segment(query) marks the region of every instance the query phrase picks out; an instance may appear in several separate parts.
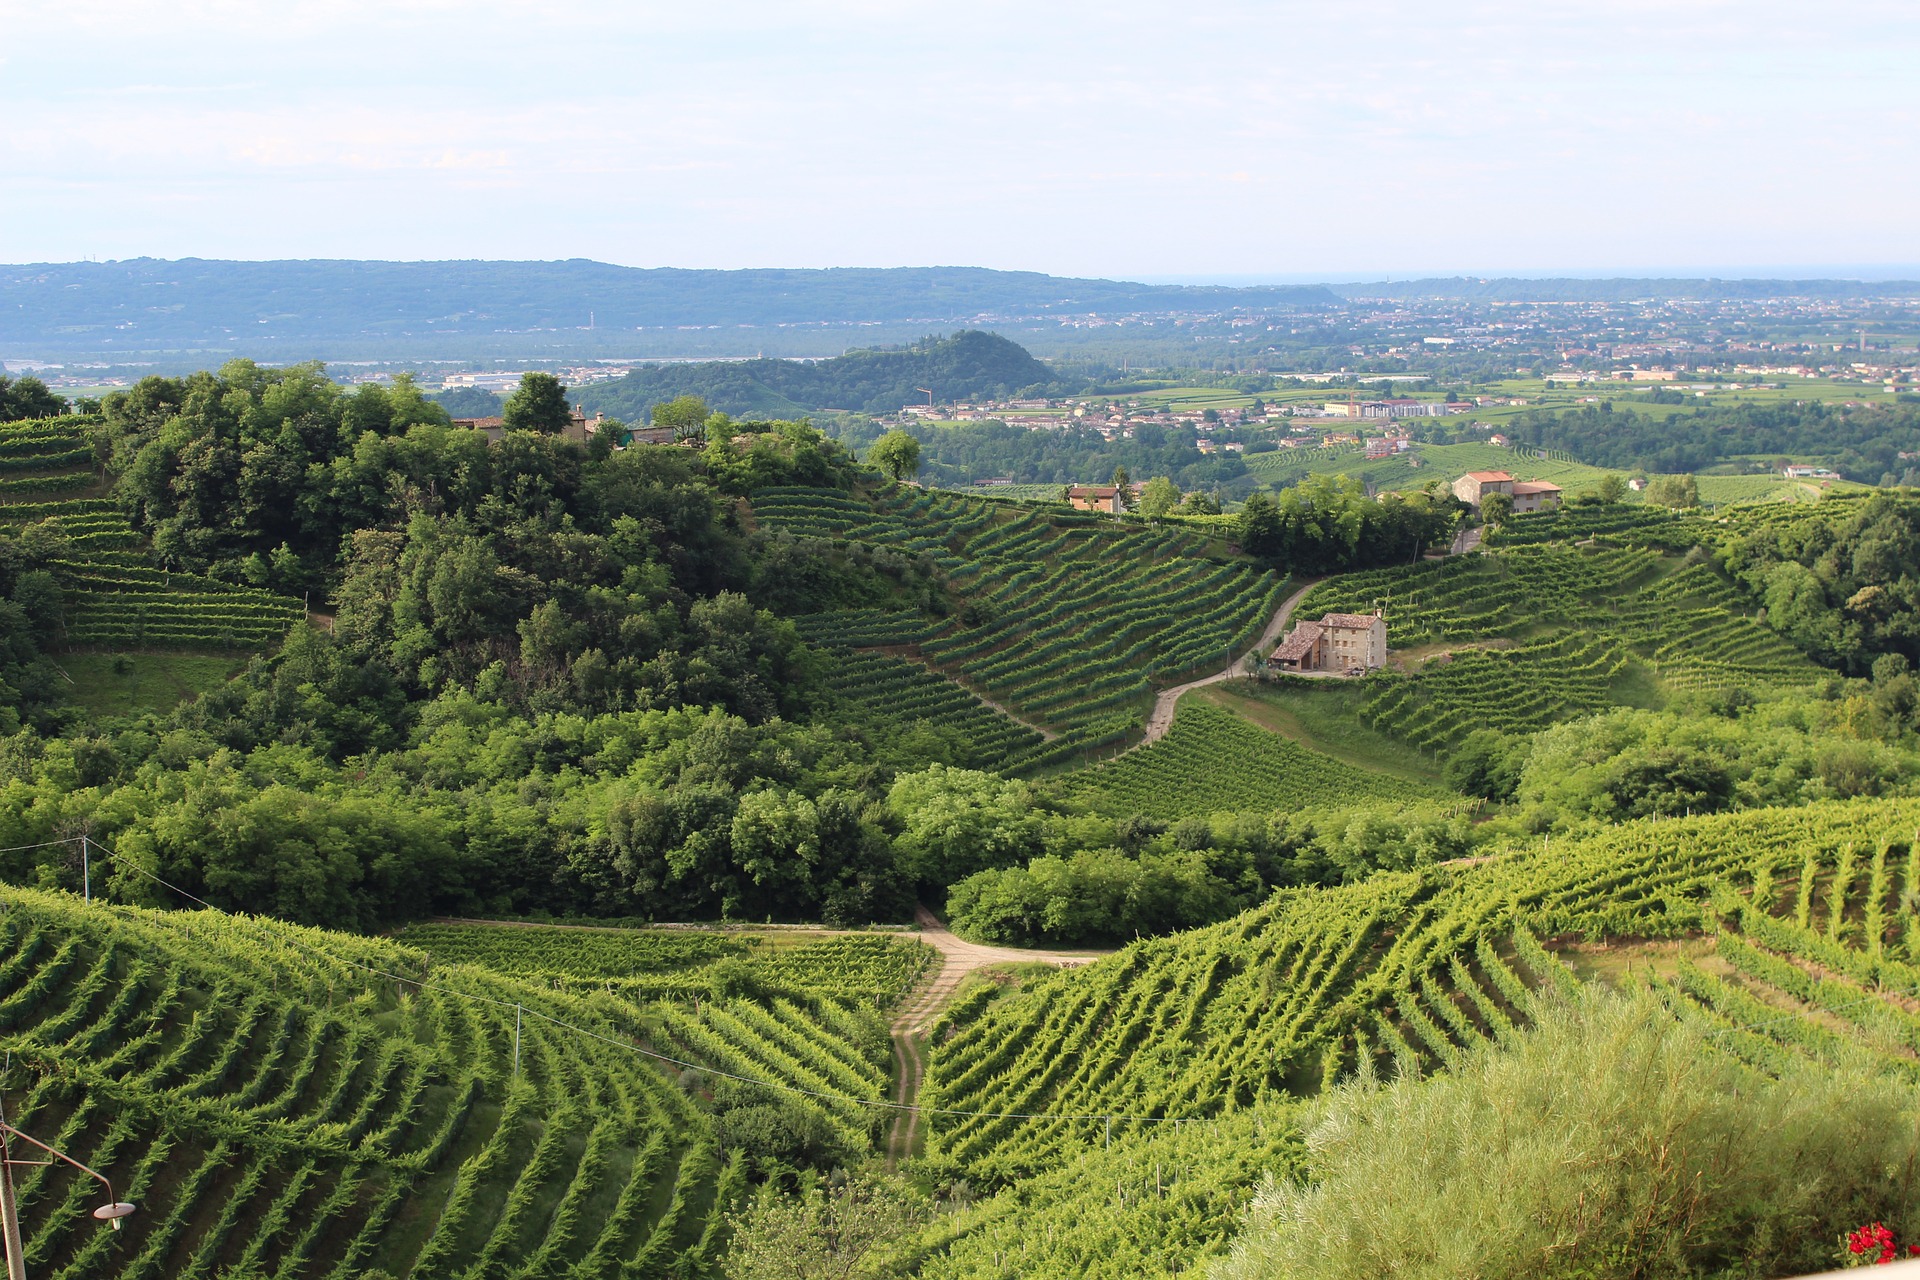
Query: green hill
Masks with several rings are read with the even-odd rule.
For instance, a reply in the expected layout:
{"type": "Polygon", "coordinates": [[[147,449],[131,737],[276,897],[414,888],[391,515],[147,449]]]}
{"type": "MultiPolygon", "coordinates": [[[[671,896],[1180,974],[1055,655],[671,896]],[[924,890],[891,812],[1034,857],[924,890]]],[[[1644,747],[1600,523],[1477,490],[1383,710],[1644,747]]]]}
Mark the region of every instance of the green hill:
{"type": "Polygon", "coordinates": [[[1480,555],[1345,575],[1321,583],[1301,604],[1300,615],[1386,609],[1390,648],[1400,651],[1406,670],[1371,677],[1375,691],[1359,710],[1364,722],[1426,750],[1436,750],[1479,728],[1526,733],[1572,715],[1688,689],[1805,687],[1820,676],[1820,668],[1753,617],[1758,605],[1714,569],[1646,548],[1574,547],[1555,543],[1523,545],[1480,555]]]}
{"type": "Polygon", "coordinates": [[[810,362],[769,359],[641,366],[617,381],[592,386],[581,391],[582,403],[632,423],[645,419],[654,405],[682,395],[699,396],[713,409],[739,417],[793,418],[812,410],[843,409],[889,414],[908,404],[925,403],[926,388],[945,401],[1070,391],[1054,371],[1008,339],[978,331],[962,331],[952,336],[894,350],[856,351],[839,357],[810,362]]]}
{"type": "Polygon", "coordinates": [[[860,1159],[879,1123],[856,1099],[882,1099],[887,1087],[886,1025],[875,1007],[892,1003],[924,964],[921,948],[876,937],[773,950],[711,935],[497,928],[424,930],[411,946],[204,912],[154,912],[11,888],[0,891],[0,1040],[7,1119],[112,1177],[116,1194],[140,1206],[116,1233],[84,1215],[99,1198],[96,1185],[59,1166],[20,1176],[29,1263],[36,1275],[67,1277],[224,1276],[657,1276],[701,1274],[723,1242],[723,1216],[761,1160],[860,1159]],[[651,1054],[835,1096],[835,1102],[734,1085],[651,1054]]]}
{"type": "Polygon", "coordinates": [[[929,1155],[951,1173],[993,1182],[1052,1168],[1111,1129],[1120,1137],[1153,1129],[1147,1118],[1216,1119],[1310,1093],[1367,1058],[1389,1071],[1397,1057],[1442,1070],[1463,1045],[1510,1034],[1534,988],[1578,981],[1575,971],[1618,980],[1626,957],[1680,1017],[1710,1027],[1732,1053],[1761,1070],[1783,1061],[1865,1054],[1902,1080],[1915,1079],[1920,1023],[1899,993],[1920,988],[1911,948],[1920,942],[1920,924],[1903,897],[1920,887],[1919,801],[1845,801],[1708,818],[1634,822],[1545,848],[1537,844],[1474,863],[1379,875],[1343,887],[1282,892],[1267,906],[1223,924],[1133,946],[1084,970],[1037,978],[1015,993],[984,985],[956,1006],[935,1038],[925,1099],[936,1108],[929,1155]],[[1576,938],[1615,940],[1626,949],[1582,951],[1576,938]],[[1671,940],[1636,951],[1639,939],[1671,940]]]}
{"type": "Polygon", "coordinates": [[[1070,761],[1076,754],[1136,733],[1154,687],[1225,662],[1230,652],[1251,641],[1277,604],[1283,581],[1245,562],[1212,556],[1208,540],[1185,529],[1114,520],[1057,506],[1042,508],[966,498],[949,492],[895,487],[868,495],[797,487],[759,489],[752,497],[753,517],[763,530],[928,558],[964,601],[956,617],[931,616],[923,612],[832,611],[797,618],[804,636],[834,649],[908,646],[920,660],[1061,737],[1039,744],[1003,737],[1014,754],[1000,758],[1004,768],[1028,769],[1070,761]]]}

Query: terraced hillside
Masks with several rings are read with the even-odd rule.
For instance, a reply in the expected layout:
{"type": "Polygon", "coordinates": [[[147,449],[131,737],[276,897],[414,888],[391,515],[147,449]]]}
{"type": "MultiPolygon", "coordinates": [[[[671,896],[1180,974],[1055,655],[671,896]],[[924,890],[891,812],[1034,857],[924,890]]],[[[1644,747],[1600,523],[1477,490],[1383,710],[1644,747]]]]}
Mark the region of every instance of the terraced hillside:
{"type": "Polygon", "coordinates": [[[1346,765],[1215,707],[1189,700],[1181,705],[1171,731],[1159,741],[1092,768],[1068,774],[1061,784],[1066,794],[1119,816],[1141,814],[1166,820],[1225,811],[1343,808],[1376,801],[1401,804],[1460,802],[1460,797],[1445,790],[1346,765]]]}
{"type": "Polygon", "coordinates": [[[1824,674],[1806,657],[1750,615],[1754,606],[1708,564],[1687,564],[1644,547],[1585,547],[1540,543],[1482,555],[1345,575],[1322,584],[1300,604],[1300,616],[1312,618],[1325,611],[1387,612],[1390,647],[1426,659],[1412,676],[1378,675],[1379,690],[1360,710],[1369,725],[1433,751],[1477,728],[1530,732],[1573,714],[1604,709],[1618,701],[1618,681],[1635,663],[1668,691],[1744,686],[1750,689],[1804,687],[1824,674]]]}
{"type": "MultiPolygon", "coordinates": [[[[1140,944],[1070,975],[1040,977],[1015,994],[979,987],[936,1030],[924,1101],[950,1113],[931,1116],[930,1153],[949,1168],[989,1182],[1045,1169],[1107,1133],[1146,1132],[1154,1119],[1222,1117],[1309,1092],[1368,1057],[1387,1070],[1401,1057],[1442,1069],[1463,1046],[1523,1023],[1530,991],[1578,981],[1563,954],[1588,967],[1573,938],[1655,941],[1616,951],[1685,1018],[1704,1022],[1733,1051],[1762,1071],[1788,1058],[1863,1053],[1903,1079],[1920,1075],[1920,1023],[1907,998],[1920,987],[1919,801],[1838,802],[1696,819],[1629,823],[1577,841],[1509,852],[1485,862],[1379,875],[1346,887],[1285,891],[1267,906],[1225,924],[1140,944]]],[[[1622,981],[1617,961],[1603,971],[1622,981]]]]}
{"type": "Polygon", "coordinates": [[[93,467],[92,418],[66,417],[0,425],[0,534],[24,541],[35,567],[45,567],[61,590],[63,616],[57,643],[71,649],[206,650],[230,653],[261,648],[279,640],[305,614],[301,602],[251,587],[162,568],[148,552],[146,539],[127,523],[116,503],[97,494],[102,486],[93,467]]]}
{"type": "Polygon", "coordinates": [[[673,938],[656,959],[700,994],[697,1001],[635,990],[628,999],[524,965],[526,947],[570,955],[582,944],[553,930],[494,930],[520,943],[513,977],[479,965],[445,962],[413,947],[209,913],[170,913],[82,904],[69,896],[0,889],[0,1045],[7,1119],[100,1169],[140,1211],[113,1233],[86,1216],[98,1189],[60,1168],[30,1170],[20,1181],[32,1274],[59,1277],[256,1276],[655,1276],[697,1272],[720,1245],[723,1214],[743,1185],[754,1129],[733,1123],[772,1103],[814,1117],[816,1131],[858,1155],[877,1123],[857,1100],[886,1094],[887,1028],[877,1007],[900,993],[876,987],[913,971],[913,953],[836,954],[848,986],[815,990],[802,948],[742,972],[704,963],[728,948],[673,938]],[[740,1086],[718,1094],[716,1080],[644,1056],[641,1049],[848,1099],[825,1102],[740,1086]]]}
{"type": "Polygon", "coordinates": [[[1012,753],[1008,768],[1037,768],[1136,731],[1154,687],[1210,665],[1218,666],[1259,630],[1282,595],[1283,579],[1247,565],[1209,557],[1206,540],[1185,530],[1116,522],[1087,514],[970,499],[951,493],[896,488],[865,498],[830,490],[764,489],[753,496],[754,517],[763,528],[804,536],[861,542],[933,560],[968,601],[957,620],[931,620],[922,615],[850,611],[802,619],[810,638],[851,648],[895,644],[1060,738],[1012,753]]]}

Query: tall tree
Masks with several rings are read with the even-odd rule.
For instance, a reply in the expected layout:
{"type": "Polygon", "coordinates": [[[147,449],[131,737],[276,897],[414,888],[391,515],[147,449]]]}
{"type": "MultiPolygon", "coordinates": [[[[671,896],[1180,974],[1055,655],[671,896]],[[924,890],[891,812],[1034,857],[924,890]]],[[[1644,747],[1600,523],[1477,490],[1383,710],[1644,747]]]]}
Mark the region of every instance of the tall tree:
{"type": "Polygon", "coordinates": [[[688,394],[654,405],[650,416],[653,427],[674,429],[676,440],[698,439],[703,436],[708,420],[712,415],[705,400],[698,396],[688,394]]]}
{"type": "Polygon", "coordinates": [[[1182,496],[1179,488],[1169,477],[1159,476],[1147,482],[1140,496],[1140,509],[1147,517],[1156,519],[1168,514],[1180,501],[1182,496]]]}
{"type": "Polygon", "coordinates": [[[557,434],[565,430],[572,418],[572,410],[566,399],[566,389],[553,375],[539,372],[524,373],[518,389],[508,396],[503,407],[504,424],[508,429],[530,431],[545,434],[557,434]]]}
{"type": "Polygon", "coordinates": [[[867,461],[881,468],[898,483],[918,474],[921,463],[919,442],[907,432],[895,429],[883,435],[868,451],[867,461]]]}

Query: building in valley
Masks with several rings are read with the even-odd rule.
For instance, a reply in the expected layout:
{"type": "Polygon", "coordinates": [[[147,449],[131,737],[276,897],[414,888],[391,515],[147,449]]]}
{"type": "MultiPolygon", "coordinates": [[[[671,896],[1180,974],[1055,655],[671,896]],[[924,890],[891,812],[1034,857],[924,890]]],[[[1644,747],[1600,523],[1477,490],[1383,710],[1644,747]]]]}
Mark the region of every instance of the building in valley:
{"type": "Polygon", "coordinates": [[[1277,671],[1349,673],[1369,671],[1384,666],[1387,658],[1387,630],[1383,610],[1378,609],[1372,614],[1327,613],[1318,621],[1298,623],[1269,656],[1268,665],[1277,671]]]}

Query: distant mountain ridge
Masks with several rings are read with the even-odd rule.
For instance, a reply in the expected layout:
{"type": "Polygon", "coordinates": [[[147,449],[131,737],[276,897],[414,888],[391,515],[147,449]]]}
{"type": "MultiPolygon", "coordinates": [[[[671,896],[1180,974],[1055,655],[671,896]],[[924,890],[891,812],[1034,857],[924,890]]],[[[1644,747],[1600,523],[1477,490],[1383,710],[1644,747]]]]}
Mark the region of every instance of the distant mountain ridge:
{"type": "Polygon", "coordinates": [[[340,260],[239,261],[134,259],[114,262],[0,266],[0,355],[30,355],[36,350],[123,352],[133,349],[222,348],[242,343],[249,351],[296,346],[324,359],[329,344],[439,342],[465,335],[683,328],[922,322],[932,329],[1002,317],[1336,305],[1339,299],[1318,285],[1241,289],[1140,284],[963,267],[703,270],[622,267],[585,260],[397,262],[340,260]]]}
{"type": "Polygon", "coordinates": [[[944,401],[1073,391],[1081,385],[1062,382],[1056,372],[1009,339],[979,331],[962,331],[949,338],[931,340],[900,349],[859,351],[815,362],[767,359],[744,361],[643,365],[618,381],[585,387],[577,397],[589,407],[633,423],[643,420],[654,405],[687,393],[701,397],[711,408],[739,417],[786,417],[824,409],[848,409],[883,414],[922,400],[927,389],[944,401]]]}
{"type": "Polygon", "coordinates": [[[1920,281],[1863,281],[1835,279],[1599,278],[1450,278],[1331,284],[1326,287],[1343,299],[1449,299],[1467,301],[1571,301],[1620,302],[1644,299],[1755,300],[1772,298],[1845,299],[1906,299],[1920,297],[1920,281]]]}

